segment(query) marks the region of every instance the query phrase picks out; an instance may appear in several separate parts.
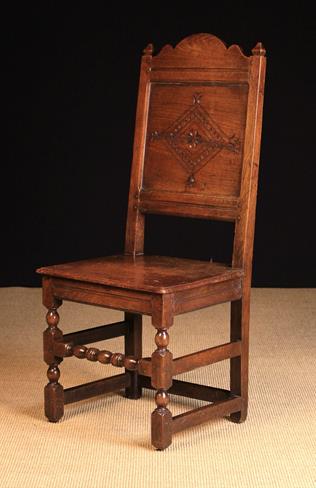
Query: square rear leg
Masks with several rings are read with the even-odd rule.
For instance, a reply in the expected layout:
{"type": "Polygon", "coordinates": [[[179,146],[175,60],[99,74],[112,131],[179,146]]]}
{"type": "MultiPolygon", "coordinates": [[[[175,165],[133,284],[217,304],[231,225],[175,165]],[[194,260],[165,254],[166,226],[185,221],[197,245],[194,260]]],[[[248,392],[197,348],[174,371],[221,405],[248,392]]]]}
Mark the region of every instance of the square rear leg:
{"type": "MultiPolygon", "coordinates": [[[[125,336],[125,356],[132,356],[138,359],[142,359],[142,316],[138,314],[125,313],[125,320],[129,323],[128,332],[125,336]]],[[[125,389],[125,397],[132,399],[139,399],[142,395],[142,389],[140,385],[138,373],[137,371],[131,371],[125,370],[125,372],[129,374],[130,378],[130,386],[125,389]]]]}
{"type": "Polygon", "coordinates": [[[248,402],[248,380],[249,358],[249,297],[232,302],[231,305],[231,341],[241,340],[242,344],[241,351],[241,356],[230,359],[230,388],[232,393],[242,397],[242,407],[241,411],[230,414],[230,420],[237,423],[245,422],[247,416],[248,402]]]}

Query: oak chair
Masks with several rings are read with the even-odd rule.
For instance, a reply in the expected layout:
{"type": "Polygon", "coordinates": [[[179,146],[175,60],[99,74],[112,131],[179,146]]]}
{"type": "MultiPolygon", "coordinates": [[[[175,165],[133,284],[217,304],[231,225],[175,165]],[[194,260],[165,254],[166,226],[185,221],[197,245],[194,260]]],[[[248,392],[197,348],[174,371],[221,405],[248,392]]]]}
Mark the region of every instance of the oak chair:
{"type": "Polygon", "coordinates": [[[155,57],[150,43],[142,56],[124,254],[41,268],[37,271],[43,276],[43,302],[47,310],[47,328],[44,333],[44,359],[48,366],[48,383],[45,388],[45,413],[50,422],[57,422],[63,415],[65,404],[108,392],[125,389],[126,397],[136,399],[141,397],[143,387],[157,390],[155,397],[156,407],[151,417],[153,447],[161,450],[169,446],[174,433],[217,416],[227,416],[234,422],[243,422],[247,416],[249,311],[252,260],[265,70],[265,50],[260,42],[255,46],[250,56],[246,56],[236,44],[227,48],[221,40],[209,34],[196,34],[182,40],[175,48],[167,44],[155,57]],[[232,263],[228,265],[195,260],[143,255],[145,214],[160,214],[235,222],[232,263]],[[168,348],[169,334],[175,315],[217,304],[231,301],[231,342],[174,359],[168,348]],[[59,317],[57,310],[64,300],[96,305],[125,311],[123,321],[63,335],[58,327],[59,317]],[[66,389],[60,384],[59,362],[69,356],[125,368],[122,374],[66,389]],[[230,391],[172,379],[178,374],[230,358],[230,391]],[[209,401],[208,405],[173,417],[168,407],[169,393],[209,401]],[[155,337],[156,349],[150,358],[142,358],[142,314],[150,315],[157,331],[155,337]],[[125,336],[125,353],[114,353],[85,345],[119,336],[125,336]]]}

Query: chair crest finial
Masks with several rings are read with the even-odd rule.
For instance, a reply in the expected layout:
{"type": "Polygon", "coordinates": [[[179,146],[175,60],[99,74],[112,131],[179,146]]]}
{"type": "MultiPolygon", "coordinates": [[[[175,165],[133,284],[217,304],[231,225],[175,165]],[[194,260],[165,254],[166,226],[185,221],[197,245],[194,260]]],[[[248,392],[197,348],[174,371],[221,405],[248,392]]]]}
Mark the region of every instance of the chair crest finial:
{"type": "Polygon", "coordinates": [[[145,55],[152,55],[154,50],[154,47],[152,43],[150,43],[144,48],[143,53],[145,55]]]}
{"type": "Polygon", "coordinates": [[[264,56],[266,55],[266,51],[262,43],[260,42],[258,42],[252,50],[252,53],[253,55],[264,56]]]}

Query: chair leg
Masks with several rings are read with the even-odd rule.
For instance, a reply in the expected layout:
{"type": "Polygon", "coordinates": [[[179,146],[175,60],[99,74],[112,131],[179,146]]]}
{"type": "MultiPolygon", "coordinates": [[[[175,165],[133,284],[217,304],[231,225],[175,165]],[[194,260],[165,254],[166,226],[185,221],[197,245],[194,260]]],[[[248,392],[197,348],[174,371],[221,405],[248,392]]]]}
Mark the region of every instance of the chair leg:
{"type": "MultiPolygon", "coordinates": [[[[142,316],[138,314],[125,313],[125,320],[129,322],[128,332],[125,336],[125,356],[132,356],[138,359],[142,359],[142,316]]],[[[138,373],[137,371],[132,371],[126,370],[124,371],[130,375],[130,386],[125,389],[125,397],[132,399],[139,399],[142,395],[142,389],[140,385],[138,373]]]]}
{"type": "Polygon", "coordinates": [[[172,415],[167,406],[169,402],[169,396],[167,391],[172,385],[172,354],[167,348],[169,341],[168,329],[160,328],[156,332],[155,341],[157,348],[152,355],[152,371],[151,384],[157,391],[155,396],[156,408],[152,413],[151,422],[152,445],[158,450],[162,450],[168,447],[172,441],[172,415]]]}
{"type": "Polygon", "coordinates": [[[50,422],[57,422],[63,416],[64,410],[64,393],[63,386],[58,382],[60,375],[59,367],[58,366],[62,359],[58,358],[53,355],[53,342],[57,340],[62,340],[63,335],[61,330],[58,327],[59,317],[57,306],[54,308],[50,308],[46,316],[46,319],[48,326],[44,333],[44,360],[49,365],[47,375],[49,381],[44,390],[45,414],[50,422]]]}
{"type": "Polygon", "coordinates": [[[230,388],[232,393],[241,396],[242,400],[242,407],[241,411],[231,414],[230,418],[233,422],[240,423],[246,420],[248,404],[248,375],[249,353],[249,297],[246,297],[231,303],[231,341],[242,340],[242,347],[241,356],[230,359],[230,388]]]}

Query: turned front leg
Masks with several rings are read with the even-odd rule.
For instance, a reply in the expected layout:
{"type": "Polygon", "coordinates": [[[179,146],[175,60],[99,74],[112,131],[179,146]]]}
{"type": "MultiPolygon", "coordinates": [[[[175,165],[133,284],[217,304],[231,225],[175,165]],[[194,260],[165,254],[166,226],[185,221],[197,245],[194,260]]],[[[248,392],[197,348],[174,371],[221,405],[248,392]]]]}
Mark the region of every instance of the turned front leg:
{"type": "Polygon", "coordinates": [[[162,450],[168,447],[172,441],[172,415],[167,406],[169,402],[169,396],[167,391],[172,385],[172,354],[167,348],[169,341],[169,336],[166,328],[158,328],[155,338],[155,342],[158,347],[152,355],[152,371],[151,384],[157,391],[155,397],[157,408],[153,411],[151,421],[151,427],[152,443],[155,448],[162,450]]]}
{"type": "Polygon", "coordinates": [[[58,365],[63,359],[55,357],[53,353],[53,345],[55,341],[62,340],[63,335],[61,330],[57,327],[59,320],[59,315],[56,308],[50,308],[47,313],[46,318],[48,326],[44,333],[44,361],[49,365],[47,375],[49,382],[45,387],[44,391],[45,411],[46,416],[50,422],[57,422],[63,416],[64,410],[64,394],[63,387],[59,382],[60,373],[58,365]]]}

